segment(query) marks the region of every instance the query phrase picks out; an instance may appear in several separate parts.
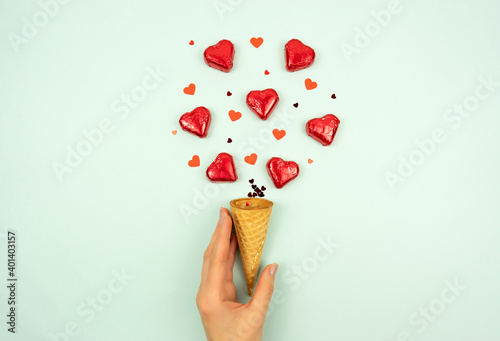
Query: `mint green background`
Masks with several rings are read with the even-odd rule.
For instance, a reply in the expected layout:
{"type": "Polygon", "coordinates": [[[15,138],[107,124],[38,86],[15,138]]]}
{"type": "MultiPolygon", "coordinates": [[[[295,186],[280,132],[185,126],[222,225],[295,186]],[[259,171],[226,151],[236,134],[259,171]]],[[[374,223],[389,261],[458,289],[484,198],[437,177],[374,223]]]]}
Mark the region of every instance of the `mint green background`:
{"type": "MultiPolygon", "coordinates": [[[[499,153],[500,87],[457,127],[442,118],[446,111],[473,95],[480,77],[500,80],[499,7],[497,1],[400,1],[401,10],[349,63],[340,49],[342,43],[354,44],[356,32],[374,20],[371,12],[387,9],[389,1],[220,1],[228,10],[219,17],[212,1],[70,1],[16,53],[9,41],[9,33],[20,34],[25,19],[41,11],[37,1],[1,1],[0,9],[0,255],[6,256],[5,235],[8,228],[18,231],[19,314],[17,335],[8,334],[2,318],[1,340],[48,340],[74,322],[79,326],[79,335],[69,340],[202,340],[204,335],[195,304],[203,253],[216,223],[219,207],[249,192],[249,177],[269,188],[265,195],[275,203],[262,263],[280,263],[272,311],[265,325],[265,340],[395,340],[405,331],[415,340],[500,340],[500,274],[499,153]],[[50,164],[65,161],[67,145],[73,148],[85,137],[81,131],[95,129],[104,118],[112,122],[114,130],[60,183],[50,164]],[[397,172],[401,160],[416,150],[414,141],[430,138],[435,129],[442,129],[447,139],[392,191],[385,179],[386,172],[397,172]],[[289,122],[262,123],[246,107],[244,100],[248,90],[275,87],[281,98],[277,109],[289,122]],[[141,84],[148,68],[157,66],[169,74],[125,119],[111,107],[121,96],[141,84]],[[210,187],[203,173],[218,152],[230,152],[238,163],[239,182],[223,187],[210,187]],[[295,36],[316,49],[317,59],[312,68],[291,74],[284,70],[283,45],[295,36]],[[202,50],[224,37],[235,42],[235,67],[228,75],[207,67],[202,61],[202,50]],[[332,147],[323,147],[305,135],[303,127],[308,118],[334,113],[342,122],[332,147]],[[434,302],[455,278],[467,288],[421,331],[408,318],[434,302]],[[214,115],[208,137],[202,141],[178,129],[179,115],[199,105],[206,105],[214,115]],[[274,189],[265,171],[265,162],[274,155],[299,162],[301,176],[281,190],[274,189]],[[121,269],[133,277],[92,320],[77,312],[80,306],[105,291],[121,269]],[[251,149],[248,139],[269,128],[286,128],[287,136],[279,141],[261,135],[261,148],[251,149]],[[324,261],[313,261],[321,242],[329,238],[339,245],[324,261]],[[198,204],[197,213],[184,220],[180,209],[198,204]],[[308,267],[312,272],[302,279],[292,272],[295,266],[308,267]],[[201,167],[191,169],[186,164],[194,153],[200,155],[201,167]],[[259,157],[255,167],[244,163],[244,156],[256,151],[259,157]],[[318,89],[306,91],[302,81],[309,77],[318,83],[318,89]],[[191,82],[198,86],[194,96],[184,95],[181,90],[191,82]],[[233,124],[226,114],[232,108],[244,116],[233,124]],[[264,44],[256,50],[248,39],[263,36],[264,44]],[[216,191],[208,201],[199,192],[216,191]]],[[[248,300],[239,258],[234,272],[241,300],[248,300]]],[[[0,313],[6,315],[6,290],[2,290],[0,313]]],[[[6,269],[0,269],[3,284],[6,269]]]]}

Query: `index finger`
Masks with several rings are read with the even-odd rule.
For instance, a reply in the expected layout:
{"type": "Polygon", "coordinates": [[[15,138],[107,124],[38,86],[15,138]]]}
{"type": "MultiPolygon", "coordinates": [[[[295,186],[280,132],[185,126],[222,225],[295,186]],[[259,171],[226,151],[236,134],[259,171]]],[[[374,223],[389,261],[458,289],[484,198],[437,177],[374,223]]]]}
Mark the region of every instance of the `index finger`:
{"type": "Polygon", "coordinates": [[[210,263],[211,258],[219,231],[222,224],[222,219],[224,211],[224,208],[221,207],[220,212],[220,216],[218,222],[214,231],[211,237],[211,239],[204,254],[204,257],[202,269],[202,283],[205,283],[207,279],[210,263]]]}
{"type": "Polygon", "coordinates": [[[232,225],[232,220],[227,209],[224,209],[223,216],[219,232],[215,238],[214,245],[214,249],[210,257],[210,260],[208,266],[208,271],[207,286],[210,286],[218,291],[222,292],[226,276],[228,256],[232,225]]]}

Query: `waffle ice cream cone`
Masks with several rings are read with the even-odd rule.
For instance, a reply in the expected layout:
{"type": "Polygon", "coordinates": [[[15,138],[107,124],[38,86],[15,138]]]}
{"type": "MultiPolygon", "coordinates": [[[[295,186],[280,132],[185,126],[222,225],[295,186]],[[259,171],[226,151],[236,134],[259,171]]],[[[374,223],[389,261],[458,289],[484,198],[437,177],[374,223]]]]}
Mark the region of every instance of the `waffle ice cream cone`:
{"type": "Polygon", "coordinates": [[[257,277],[264,245],[266,237],[273,204],[273,202],[265,199],[257,198],[243,198],[232,200],[230,204],[234,223],[245,275],[249,296],[253,295],[255,283],[257,277]]]}

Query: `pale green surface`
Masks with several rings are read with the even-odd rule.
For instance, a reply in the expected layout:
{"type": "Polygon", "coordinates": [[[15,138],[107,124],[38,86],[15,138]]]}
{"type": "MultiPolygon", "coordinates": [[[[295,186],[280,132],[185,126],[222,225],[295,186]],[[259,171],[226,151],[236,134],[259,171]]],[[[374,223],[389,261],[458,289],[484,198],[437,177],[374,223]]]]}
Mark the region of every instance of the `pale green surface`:
{"type": "MultiPolygon", "coordinates": [[[[276,288],[281,292],[265,325],[265,340],[395,340],[406,331],[416,340],[500,340],[500,279],[498,268],[500,259],[499,170],[500,86],[457,128],[442,115],[474,93],[480,77],[500,80],[499,7],[497,1],[402,1],[401,12],[348,63],[341,51],[341,43],[354,43],[355,30],[373,21],[371,13],[388,7],[388,1],[333,1],[218,1],[233,8],[220,18],[211,1],[74,1],[62,6],[49,23],[15,53],[8,39],[9,32],[19,34],[24,20],[41,10],[37,2],[0,1],[0,255],[5,255],[5,230],[16,229],[19,236],[19,333],[11,338],[2,321],[1,340],[50,340],[49,333],[59,333],[73,320],[80,326],[80,335],[69,340],[202,340],[204,335],[194,301],[200,277],[202,255],[214,228],[219,207],[249,191],[248,178],[268,187],[267,197],[275,203],[262,263],[280,263],[276,288]],[[75,147],[83,138],[82,129],[95,129],[107,117],[115,129],[60,183],[51,167],[51,162],[64,162],[67,146],[75,147]],[[442,129],[448,138],[392,192],[384,177],[387,171],[397,172],[400,156],[405,158],[416,149],[414,141],[429,138],[435,129],[442,129]],[[247,109],[243,99],[249,90],[274,87],[280,95],[279,112],[292,116],[286,124],[261,122],[247,109]],[[114,102],[140,84],[148,67],[158,66],[170,74],[126,117],[111,110],[114,102]],[[231,152],[239,164],[239,181],[223,188],[210,186],[203,172],[220,151],[231,152]],[[318,59],[310,69],[290,74],[283,69],[283,45],[295,36],[316,49],[318,59]],[[327,149],[306,136],[303,128],[307,119],[328,113],[338,114],[342,124],[333,145],[327,149]],[[225,37],[236,44],[235,67],[228,75],[207,67],[201,58],[204,48],[225,37]],[[263,166],[272,155],[294,160],[301,166],[300,177],[280,191],[273,188],[263,166]],[[180,114],[204,104],[213,112],[213,123],[205,141],[180,131],[177,122],[180,114]],[[439,299],[447,281],[456,279],[468,287],[420,333],[421,317],[408,321],[422,307],[441,308],[439,299]],[[134,278],[93,318],[86,300],[103,292],[122,268],[134,278]],[[302,280],[292,273],[293,265],[311,266],[321,241],[329,238],[339,244],[326,259],[302,280]],[[245,165],[243,157],[253,152],[248,139],[254,137],[261,145],[256,166],[245,165]],[[264,127],[287,129],[283,141],[268,140],[264,127]],[[199,205],[199,213],[186,221],[180,214],[180,205],[199,205]],[[192,169],[186,164],[194,153],[201,156],[201,167],[192,169]],[[233,124],[226,114],[231,109],[243,112],[243,118],[233,124]],[[198,86],[195,96],[185,96],[181,90],[191,82],[198,86]],[[306,77],[318,82],[318,88],[307,92],[302,84],[306,77]],[[196,193],[215,189],[216,193],[207,204],[196,193]],[[264,44],[257,50],[248,42],[251,37],[264,37],[264,44]]],[[[239,293],[244,299],[245,284],[239,259],[235,271],[239,293]]],[[[0,314],[6,312],[6,298],[0,299],[0,314]]],[[[5,283],[5,269],[1,269],[0,283],[5,283]]]]}

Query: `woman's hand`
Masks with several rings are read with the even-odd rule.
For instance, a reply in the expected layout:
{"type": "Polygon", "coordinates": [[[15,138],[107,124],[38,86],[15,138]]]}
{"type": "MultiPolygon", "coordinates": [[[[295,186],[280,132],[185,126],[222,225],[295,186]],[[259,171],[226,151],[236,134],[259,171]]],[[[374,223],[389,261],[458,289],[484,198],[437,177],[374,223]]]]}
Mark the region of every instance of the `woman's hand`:
{"type": "Polygon", "coordinates": [[[231,236],[232,220],[227,209],[221,208],[219,220],[210,242],[204,254],[201,281],[196,300],[197,305],[208,341],[237,340],[253,341],[262,340],[263,327],[267,311],[273,292],[275,275],[278,267],[276,263],[267,266],[262,273],[253,296],[249,303],[245,304],[238,302],[236,294],[236,288],[233,282],[233,269],[237,244],[236,234],[231,236]]]}

